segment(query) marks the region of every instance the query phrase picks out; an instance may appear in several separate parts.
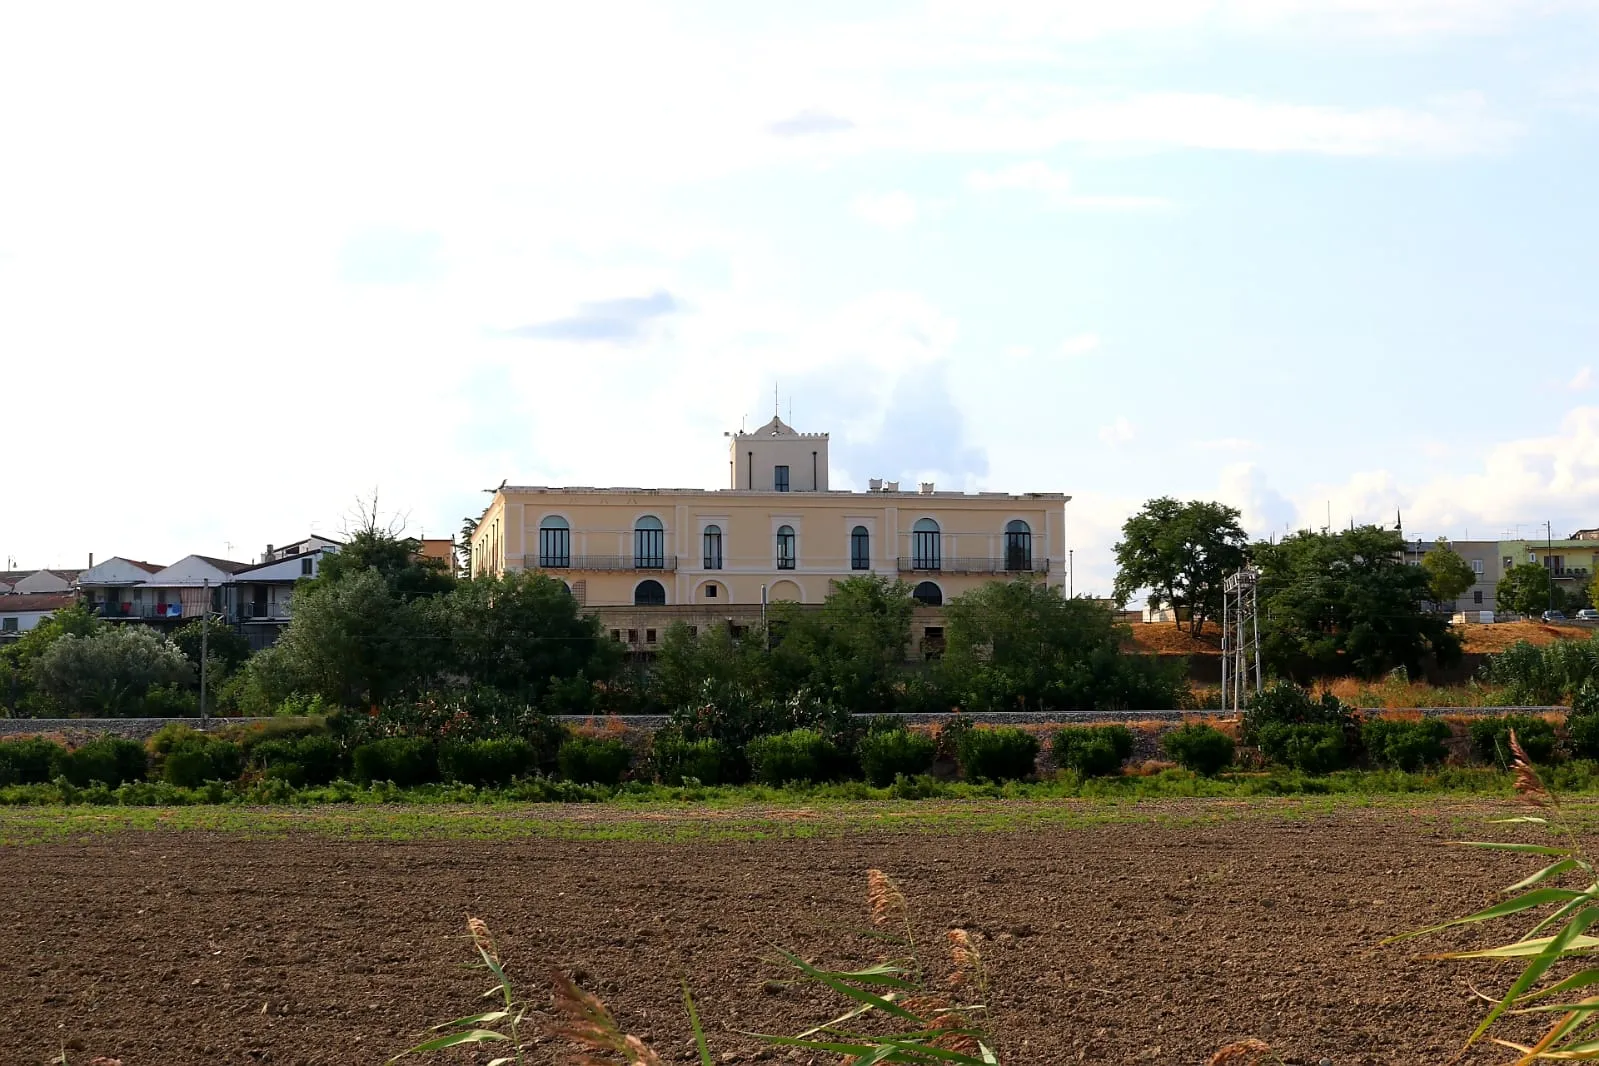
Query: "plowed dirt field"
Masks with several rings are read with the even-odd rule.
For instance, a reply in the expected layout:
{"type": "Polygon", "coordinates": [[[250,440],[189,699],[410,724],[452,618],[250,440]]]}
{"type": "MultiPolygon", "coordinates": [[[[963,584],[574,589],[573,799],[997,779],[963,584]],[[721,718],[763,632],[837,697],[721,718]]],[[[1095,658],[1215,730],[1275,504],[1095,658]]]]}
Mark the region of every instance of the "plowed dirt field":
{"type": "MultiPolygon", "coordinates": [[[[427,1025],[476,1011],[488,978],[467,968],[466,915],[486,918],[531,1000],[547,1004],[546,968],[568,967],[671,1062],[691,1055],[678,980],[694,988],[719,1062],[822,1062],[799,1052],[769,1051],[739,1031],[792,1032],[837,1013],[838,1003],[761,958],[777,943],[829,964],[869,962],[880,948],[865,932],[864,871],[878,866],[901,880],[929,943],[953,925],[973,931],[985,953],[1007,1063],[1200,1063],[1219,1045],[1248,1034],[1267,1038],[1290,1063],[1442,1063],[1480,1015],[1467,981],[1486,971],[1420,958],[1466,939],[1380,947],[1381,937],[1474,910],[1528,867],[1525,859],[1444,846],[1482,821],[1485,809],[1417,804],[1305,816],[1273,813],[1199,825],[1117,825],[972,834],[876,833],[809,838],[673,843],[557,840],[356,842],[303,832],[268,838],[221,832],[135,831],[0,848],[0,1063],[42,1066],[65,1045],[72,1066],[115,1055],[126,1066],[377,1063],[421,1038],[427,1025]]],[[[573,1062],[571,1050],[546,1042],[530,1062],[573,1062]]],[[[435,1062],[486,1062],[489,1054],[450,1053],[435,1062]]],[[[1466,1061],[1504,1061],[1489,1050],[1466,1061]]]]}

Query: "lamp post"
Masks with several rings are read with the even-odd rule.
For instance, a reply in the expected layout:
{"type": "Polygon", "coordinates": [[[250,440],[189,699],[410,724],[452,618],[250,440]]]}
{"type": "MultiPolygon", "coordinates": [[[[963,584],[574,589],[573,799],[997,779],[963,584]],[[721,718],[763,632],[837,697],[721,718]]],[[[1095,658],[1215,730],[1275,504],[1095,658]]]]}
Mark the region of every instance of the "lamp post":
{"type": "Polygon", "coordinates": [[[1546,520],[1546,543],[1545,566],[1548,574],[1549,596],[1548,611],[1554,611],[1555,571],[1550,555],[1552,549],[1552,523],[1546,520]]]}

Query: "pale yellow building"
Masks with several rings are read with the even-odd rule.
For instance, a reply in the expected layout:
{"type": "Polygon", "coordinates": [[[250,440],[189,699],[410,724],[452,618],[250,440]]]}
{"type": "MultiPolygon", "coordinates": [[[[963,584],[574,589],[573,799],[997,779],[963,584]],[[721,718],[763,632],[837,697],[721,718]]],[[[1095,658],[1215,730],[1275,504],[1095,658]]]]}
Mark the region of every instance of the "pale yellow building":
{"type": "Polygon", "coordinates": [[[873,481],[868,492],[834,491],[828,487],[828,434],[798,433],[776,417],[758,430],[730,434],[729,487],[724,490],[501,486],[480,520],[471,544],[472,571],[477,575],[536,569],[561,578],[586,608],[696,608],[695,614],[780,601],[819,604],[836,581],[868,573],[905,579],[923,604],[934,607],[989,580],[1029,577],[1058,588],[1065,586],[1064,504],[1071,498],[1060,493],[965,493],[873,481]]]}

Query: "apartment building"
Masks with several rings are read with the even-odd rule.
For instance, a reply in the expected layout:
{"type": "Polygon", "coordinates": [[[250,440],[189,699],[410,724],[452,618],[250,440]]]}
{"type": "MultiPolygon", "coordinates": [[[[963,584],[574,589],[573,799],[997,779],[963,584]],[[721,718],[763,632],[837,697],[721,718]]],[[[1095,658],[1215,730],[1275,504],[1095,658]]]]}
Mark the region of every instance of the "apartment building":
{"type": "Polygon", "coordinates": [[[717,490],[681,488],[501,486],[479,522],[471,544],[472,573],[494,575],[525,569],[558,576],[584,606],[602,611],[626,607],[667,619],[677,607],[705,614],[746,614],[748,608],[771,602],[820,603],[836,581],[866,573],[905,579],[922,605],[934,608],[989,580],[1027,577],[1059,588],[1065,585],[1064,493],[940,492],[933,483],[902,489],[898,483],[873,480],[867,492],[830,489],[827,433],[800,433],[776,417],[755,431],[729,434],[728,488],[717,490]]]}

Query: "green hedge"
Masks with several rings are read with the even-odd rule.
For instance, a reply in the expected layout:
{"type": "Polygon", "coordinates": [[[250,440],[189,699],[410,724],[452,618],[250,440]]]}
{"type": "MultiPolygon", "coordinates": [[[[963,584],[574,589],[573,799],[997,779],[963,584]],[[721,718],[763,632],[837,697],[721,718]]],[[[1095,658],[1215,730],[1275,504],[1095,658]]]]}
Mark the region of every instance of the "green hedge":
{"type": "Polygon", "coordinates": [[[439,749],[439,767],[445,779],[485,787],[498,787],[507,785],[517,778],[529,776],[537,770],[538,754],[533,745],[519,738],[445,742],[439,749]]]}
{"type": "Polygon", "coordinates": [[[1269,761],[1313,775],[1320,775],[1347,768],[1351,761],[1343,726],[1331,724],[1299,724],[1271,723],[1257,727],[1254,738],[1260,751],[1269,761]]]}
{"type": "Polygon", "coordinates": [[[250,748],[248,756],[250,765],[261,770],[267,778],[283,780],[297,787],[325,785],[345,775],[347,768],[343,749],[333,737],[312,733],[256,741],[250,748]]]}
{"type": "Polygon", "coordinates": [[[52,780],[57,774],[66,750],[62,745],[42,738],[28,738],[0,742],[0,785],[39,784],[52,780]]]}
{"type": "Polygon", "coordinates": [[[857,757],[866,780],[874,786],[885,787],[893,783],[898,776],[913,777],[926,773],[931,767],[937,754],[937,742],[930,736],[912,731],[901,724],[899,729],[873,731],[863,737],[857,746],[857,757]]]}
{"type": "Polygon", "coordinates": [[[438,778],[437,751],[433,741],[416,737],[390,737],[366,743],[356,747],[352,753],[352,763],[356,781],[365,784],[377,781],[389,781],[400,787],[405,787],[436,782],[438,778]]]}
{"type": "Polygon", "coordinates": [[[673,733],[661,733],[654,736],[651,748],[651,763],[655,780],[668,785],[680,785],[691,779],[703,785],[714,785],[731,783],[729,752],[721,742],[713,738],[689,740],[673,733]]]}
{"type": "Polygon", "coordinates": [[[1424,718],[1415,722],[1379,718],[1368,719],[1362,726],[1362,742],[1369,758],[1378,765],[1414,773],[1425,766],[1441,764],[1447,756],[1446,741],[1452,733],[1447,723],[1437,718],[1424,718]]]}
{"type": "Polygon", "coordinates": [[[1054,736],[1052,742],[1052,755],[1058,768],[1073,770],[1085,777],[1112,776],[1120,772],[1121,766],[1131,755],[1134,745],[1134,738],[1131,731],[1124,725],[1105,725],[1101,726],[1072,726],[1061,729],[1054,736]]]}
{"type": "Polygon", "coordinates": [[[575,783],[615,785],[621,781],[631,763],[631,752],[625,743],[619,740],[572,737],[559,749],[557,760],[562,776],[575,783]]]}
{"type": "Polygon", "coordinates": [[[1470,731],[1473,749],[1485,762],[1502,767],[1508,766],[1511,759],[1508,737],[1509,731],[1514,730],[1522,747],[1535,763],[1545,764],[1553,761],[1556,749],[1556,734],[1553,724],[1541,718],[1528,715],[1507,715],[1477,718],[1471,722],[1470,731]]]}
{"type": "Polygon", "coordinates": [[[144,780],[148,773],[148,759],[145,747],[138,742],[119,737],[100,736],[64,754],[60,760],[59,773],[75,786],[87,787],[96,781],[114,787],[124,783],[144,780]]]}
{"type": "Polygon", "coordinates": [[[1182,767],[1207,777],[1214,776],[1233,762],[1235,751],[1234,741],[1227,734],[1212,726],[1199,723],[1189,723],[1165,734],[1162,740],[1163,750],[1182,767]]]}
{"type": "Polygon", "coordinates": [[[1025,731],[1011,726],[988,729],[972,729],[961,737],[959,743],[959,761],[962,771],[968,779],[1000,781],[1025,779],[1034,773],[1040,745],[1036,737],[1025,731]]]}
{"type": "Polygon", "coordinates": [[[816,730],[801,728],[782,733],[756,737],[748,744],[747,753],[753,779],[759,783],[776,786],[792,783],[813,783],[834,779],[841,755],[833,743],[816,730]]]}

